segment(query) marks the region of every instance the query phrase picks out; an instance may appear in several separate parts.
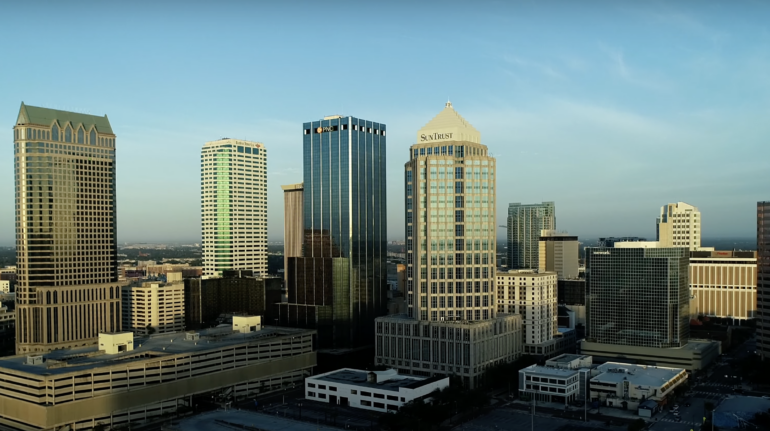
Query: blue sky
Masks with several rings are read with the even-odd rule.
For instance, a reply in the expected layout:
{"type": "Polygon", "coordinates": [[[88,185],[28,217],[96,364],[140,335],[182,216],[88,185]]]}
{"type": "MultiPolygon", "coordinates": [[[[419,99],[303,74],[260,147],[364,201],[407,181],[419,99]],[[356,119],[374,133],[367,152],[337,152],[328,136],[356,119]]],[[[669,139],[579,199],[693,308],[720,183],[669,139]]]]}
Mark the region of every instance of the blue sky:
{"type": "Polygon", "coordinates": [[[654,220],[661,205],[682,200],[702,209],[704,237],[755,236],[756,201],[770,199],[770,36],[766,23],[770,3],[757,1],[686,2],[546,1],[321,2],[17,2],[4,5],[0,14],[0,118],[6,119],[6,143],[0,161],[0,245],[14,243],[12,128],[20,103],[108,116],[118,137],[118,241],[198,241],[200,237],[199,202],[199,150],[205,142],[227,136],[263,142],[268,146],[269,240],[282,240],[283,220],[281,184],[301,182],[301,123],[337,113],[388,124],[388,228],[390,239],[403,237],[403,166],[416,131],[440,111],[447,100],[482,133],[482,141],[498,159],[498,224],[504,224],[508,203],[553,200],[557,206],[557,228],[580,236],[629,235],[654,236],[654,220]]]}

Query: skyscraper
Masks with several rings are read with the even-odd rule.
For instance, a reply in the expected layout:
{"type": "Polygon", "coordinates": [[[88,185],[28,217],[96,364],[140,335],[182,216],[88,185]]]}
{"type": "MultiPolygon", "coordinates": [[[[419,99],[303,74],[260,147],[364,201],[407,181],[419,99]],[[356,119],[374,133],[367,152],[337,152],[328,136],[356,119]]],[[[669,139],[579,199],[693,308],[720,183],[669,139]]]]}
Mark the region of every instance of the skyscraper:
{"type": "Polygon", "coordinates": [[[579,275],[579,244],[577,236],[571,236],[565,233],[558,233],[552,229],[543,231],[539,241],[539,263],[538,267],[540,271],[555,271],[558,275],[559,279],[576,279],[579,275]]]}
{"type": "Polygon", "coordinates": [[[757,202],[757,313],[757,351],[764,360],[770,358],[770,309],[763,306],[770,303],[770,201],[757,202]]]}
{"type": "Polygon", "coordinates": [[[287,259],[288,303],[280,306],[280,324],[318,329],[319,348],[349,348],[373,345],[374,318],[387,313],[386,221],[386,125],[352,117],[330,116],[321,120],[303,124],[304,165],[303,218],[304,233],[302,257],[287,259]]]}
{"type": "Polygon", "coordinates": [[[539,265],[539,241],[542,230],[556,230],[555,213],[555,202],[544,202],[540,204],[530,204],[510,203],[508,208],[507,229],[508,240],[507,247],[508,267],[512,269],[537,269],[539,265]]]}
{"type": "Polygon", "coordinates": [[[597,343],[645,347],[667,348],[684,346],[689,338],[689,254],[686,248],[637,248],[635,243],[628,243],[620,247],[611,248],[593,247],[586,249],[586,277],[589,313],[588,320],[588,338],[597,343]]]}
{"type": "Polygon", "coordinates": [[[661,247],[685,247],[692,251],[699,249],[701,246],[701,214],[697,207],[681,202],[663,205],[660,210],[660,214],[656,221],[657,240],[661,247]]]}
{"type": "Polygon", "coordinates": [[[451,103],[447,103],[442,111],[415,134],[417,143],[411,146],[405,168],[406,288],[407,314],[377,318],[376,365],[399,367],[402,372],[459,375],[469,387],[476,387],[484,370],[496,363],[511,361],[521,354],[521,315],[496,314],[495,275],[495,214],[496,160],[488,154],[488,148],[480,143],[480,133],[455,111],[451,103]]]}
{"type": "Polygon", "coordinates": [[[115,171],[115,137],[108,118],[30,106],[22,104],[14,129],[16,206],[17,288],[17,353],[47,352],[54,349],[96,344],[99,332],[118,332],[121,326],[120,297],[117,269],[115,171]]]}
{"type": "Polygon", "coordinates": [[[201,153],[201,214],[204,276],[221,276],[223,270],[250,270],[259,275],[267,275],[267,151],[264,144],[226,138],[221,140],[205,143],[201,153]]]}
{"type": "Polygon", "coordinates": [[[410,160],[405,164],[406,183],[407,291],[408,315],[419,320],[439,321],[448,320],[486,320],[494,317],[497,308],[494,289],[495,253],[496,248],[495,159],[488,155],[488,148],[480,143],[480,133],[454,110],[450,102],[446,108],[417,133],[417,143],[411,147],[410,160]]]}
{"type": "MultiPolygon", "coordinates": [[[[295,184],[281,186],[284,192],[284,272],[288,267],[288,259],[291,257],[302,257],[303,228],[303,183],[295,184]]],[[[288,283],[287,272],[284,273],[284,281],[288,283]]]]}

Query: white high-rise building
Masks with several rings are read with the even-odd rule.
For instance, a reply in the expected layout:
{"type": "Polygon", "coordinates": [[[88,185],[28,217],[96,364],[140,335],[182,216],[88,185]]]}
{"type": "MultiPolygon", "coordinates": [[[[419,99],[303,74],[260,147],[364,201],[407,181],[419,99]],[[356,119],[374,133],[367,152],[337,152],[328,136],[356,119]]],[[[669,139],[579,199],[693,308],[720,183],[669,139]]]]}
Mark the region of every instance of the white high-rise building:
{"type": "Polygon", "coordinates": [[[558,333],[557,272],[536,272],[532,270],[510,270],[506,272],[501,271],[496,274],[496,281],[498,313],[522,314],[524,333],[523,340],[525,344],[536,345],[546,343],[555,337],[558,333]]]}
{"type": "Polygon", "coordinates": [[[267,275],[267,151],[264,144],[226,138],[221,140],[205,143],[201,153],[201,217],[202,227],[204,276],[220,276],[223,270],[252,270],[257,275],[267,275]]]}
{"type": "Polygon", "coordinates": [[[659,243],[659,247],[685,247],[692,251],[697,250],[701,248],[701,214],[698,208],[683,202],[678,202],[665,205],[661,207],[660,214],[656,220],[657,240],[659,243]]]}

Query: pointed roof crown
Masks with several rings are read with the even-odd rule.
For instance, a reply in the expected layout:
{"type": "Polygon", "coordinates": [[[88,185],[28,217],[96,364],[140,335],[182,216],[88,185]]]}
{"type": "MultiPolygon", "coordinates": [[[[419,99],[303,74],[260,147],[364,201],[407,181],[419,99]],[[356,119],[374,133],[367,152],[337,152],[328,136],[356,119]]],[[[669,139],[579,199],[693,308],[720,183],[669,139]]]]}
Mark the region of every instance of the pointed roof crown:
{"type": "Polygon", "coordinates": [[[417,144],[428,143],[436,141],[466,141],[476,143],[480,143],[480,132],[455,111],[451,102],[447,102],[444,109],[421,129],[417,133],[417,144]]]}
{"type": "Polygon", "coordinates": [[[75,130],[78,125],[82,124],[84,129],[89,130],[93,124],[99,133],[109,134],[113,134],[109,120],[106,115],[102,117],[91,115],[51,109],[26,105],[22,101],[19,114],[17,121],[17,125],[30,124],[50,127],[55,120],[61,126],[70,122],[75,130]]]}

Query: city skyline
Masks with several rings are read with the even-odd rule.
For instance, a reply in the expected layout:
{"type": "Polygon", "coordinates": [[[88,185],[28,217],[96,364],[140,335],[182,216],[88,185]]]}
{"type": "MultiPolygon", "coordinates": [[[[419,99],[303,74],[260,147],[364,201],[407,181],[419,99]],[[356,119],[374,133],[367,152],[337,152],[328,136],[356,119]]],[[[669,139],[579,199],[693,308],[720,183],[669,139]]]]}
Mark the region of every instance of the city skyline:
{"type": "MultiPolygon", "coordinates": [[[[483,132],[490,151],[507,170],[500,171],[496,225],[505,225],[504,206],[512,202],[555,201],[560,210],[559,228],[583,238],[605,236],[655,236],[654,220],[661,205],[682,201],[698,207],[703,214],[703,237],[753,237],[755,202],[768,198],[761,187],[770,177],[762,155],[767,154],[763,138],[770,130],[763,120],[770,107],[770,85],[764,73],[770,62],[770,37],[760,19],[770,11],[768,5],[709,2],[699,5],[666,4],[598,3],[492,4],[489,9],[451,2],[438,11],[428,5],[400,6],[380,11],[364,4],[361,13],[373,12],[372,31],[329,28],[314,18],[313,8],[237,3],[228,9],[199,5],[181,12],[169,5],[153,5],[153,13],[128,5],[101,5],[87,10],[91,25],[74,27],[68,23],[85,19],[63,5],[51,5],[50,13],[37,16],[40,31],[9,47],[7,55],[22,59],[30,49],[46,50],[54,34],[59,44],[77,46],[87,36],[92,50],[47,53],[56,64],[57,79],[47,79],[48,69],[5,68],[0,74],[3,81],[1,115],[11,119],[21,103],[109,116],[121,142],[121,164],[117,182],[119,242],[200,242],[200,173],[196,147],[225,136],[264,143],[276,155],[268,167],[268,241],[283,239],[283,195],[279,185],[300,182],[301,121],[335,113],[375,118],[389,125],[388,172],[388,239],[404,239],[403,178],[399,169],[415,139],[412,135],[447,97],[483,132]],[[346,69],[329,54],[336,49],[305,45],[321,29],[329,40],[355,40],[375,47],[373,55],[361,55],[359,67],[346,69]],[[344,82],[378,81],[378,87],[364,92],[315,92],[317,82],[344,82]],[[237,59],[244,67],[224,72],[210,66],[237,59]],[[219,34],[210,23],[225,19],[231,22],[231,34],[219,34]],[[429,58],[457,58],[453,67],[439,67],[429,58]],[[298,66],[309,61],[325,65],[308,73],[298,66]],[[156,211],[155,194],[175,211],[156,211]],[[464,24],[448,32],[446,23],[458,20],[464,24]],[[251,16],[261,16],[259,29],[251,25],[251,16]],[[142,23],[143,35],[135,36],[135,24],[142,23]],[[99,18],[110,15],[123,17],[117,22],[99,18]],[[274,36],[275,44],[255,43],[274,36]]],[[[0,19],[0,33],[8,38],[25,31],[25,24],[13,18],[36,12],[29,5],[13,4],[0,19]]],[[[8,145],[0,162],[0,201],[13,201],[12,157],[8,145]]],[[[14,245],[13,205],[0,206],[0,246],[14,245]]],[[[498,227],[497,239],[506,236],[498,227]]]]}

